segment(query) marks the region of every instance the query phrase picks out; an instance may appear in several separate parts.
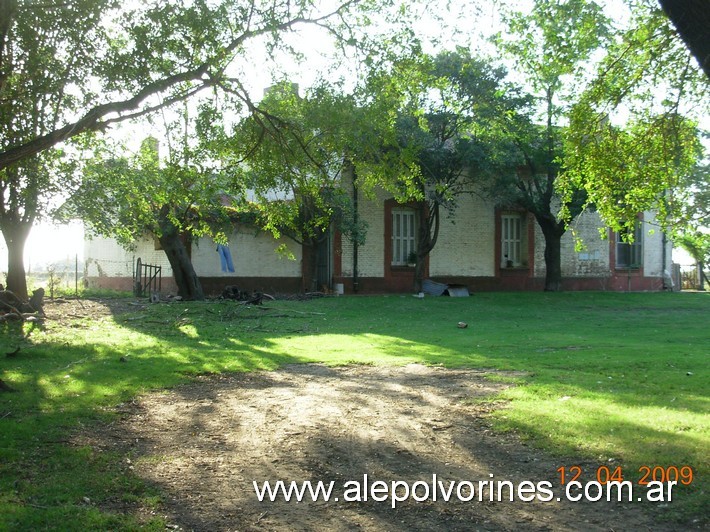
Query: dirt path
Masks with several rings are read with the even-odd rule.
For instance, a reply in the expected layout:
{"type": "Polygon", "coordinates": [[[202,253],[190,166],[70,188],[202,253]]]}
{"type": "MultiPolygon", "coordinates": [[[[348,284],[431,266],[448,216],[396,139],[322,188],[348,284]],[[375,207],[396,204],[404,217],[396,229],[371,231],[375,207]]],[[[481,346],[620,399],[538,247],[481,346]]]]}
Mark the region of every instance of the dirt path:
{"type": "MultiPolygon", "coordinates": [[[[394,510],[390,502],[344,502],[347,480],[363,483],[365,473],[370,481],[431,481],[434,473],[447,487],[449,482],[489,480],[532,481],[551,481],[556,496],[561,494],[556,471],[561,463],[523,445],[515,436],[494,434],[486,421],[486,408],[469,400],[494,394],[504,386],[484,379],[485,372],[410,365],[400,368],[359,366],[332,368],[319,365],[295,365],[278,371],[202,378],[195,383],[167,392],[152,394],[122,408],[122,419],[87,437],[93,445],[125,452],[126,467],[159,487],[164,494],[162,512],[177,529],[206,531],[231,530],[660,530],[674,528],[654,521],[652,509],[637,503],[491,502],[485,489],[483,501],[445,501],[400,502],[394,510]],[[267,480],[335,482],[332,495],[340,501],[297,502],[258,502],[252,483],[267,480]]],[[[419,486],[418,496],[424,496],[424,486],[419,486]]],[[[592,471],[599,464],[584,464],[592,471]]]]}

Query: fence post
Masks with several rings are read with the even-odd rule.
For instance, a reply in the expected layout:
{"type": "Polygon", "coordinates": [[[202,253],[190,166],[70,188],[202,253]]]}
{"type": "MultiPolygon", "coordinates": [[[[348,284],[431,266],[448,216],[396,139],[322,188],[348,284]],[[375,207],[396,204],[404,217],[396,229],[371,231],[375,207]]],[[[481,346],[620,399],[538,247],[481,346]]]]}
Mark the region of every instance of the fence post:
{"type": "Polygon", "coordinates": [[[141,258],[137,258],[135,265],[134,284],[134,296],[139,297],[142,295],[142,282],[141,284],[142,267],[141,258]]]}

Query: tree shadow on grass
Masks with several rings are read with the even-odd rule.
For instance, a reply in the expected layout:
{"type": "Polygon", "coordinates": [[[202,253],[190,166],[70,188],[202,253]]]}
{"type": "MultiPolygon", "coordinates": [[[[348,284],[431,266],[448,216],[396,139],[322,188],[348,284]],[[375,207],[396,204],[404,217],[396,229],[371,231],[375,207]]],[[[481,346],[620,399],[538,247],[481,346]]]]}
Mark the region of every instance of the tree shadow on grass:
{"type": "MultiPolygon", "coordinates": [[[[609,339],[606,334],[582,335],[570,325],[585,318],[588,330],[608,328],[606,311],[590,317],[569,307],[562,309],[566,325],[538,339],[541,319],[526,319],[511,301],[497,309],[492,300],[432,301],[427,308],[408,298],[381,298],[364,303],[340,305],[343,300],[301,305],[276,306],[273,311],[251,310],[255,317],[214,315],[206,310],[221,311],[206,304],[161,305],[132,314],[117,313],[116,322],[137,336],[128,343],[101,337],[89,345],[38,343],[16,359],[0,360],[0,370],[11,373],[19,393],[0,396],[0,445],[7,460],[5,482],[0,485],[21,502],[10,507],[24,511],[28,503],[34,504],[30,523],[50,523],[61,513],[93,512],[80,494],[95,490],[93,478],[111,478],[105,483],[121,486],[114,472],[102,477],[100,466],[87,468],[93,474],[72,486],[71,480],[83,462],[80,452],[73,461],[58,466],[51,446],[63,446],[69,429],[104,418],[105,408],[133,399],[140,391],[177,386],[189,375],[270,369],[317,360],[330,350],[329,364],[386,361],[393,364],[421,363],[481,367],[519,367],[516,354],[534,351],[541,368],[534,382],[554,382],[553,373],[565,363],[565,357],[597,357],[610,345],[622,343],[623,338],[609,339]],[[40,472],[53,468],[63,472],[64,487],[40,472]],[[461,330],[453,328],[458,320],[468,321],[471,327],[461,330]],[[264,312],[288,314],[284,317],[265,317],[264,312]],[[34,449],[31,455],[23,454],[23,449],[34,449]]],[[[625,406],[667,405],[672,409],[704,412],[705,401],[681,390],[679,402],[670,405],[668,398],[651,395],[646,400],[633,393],[609,393],[609,402],[625,406]]],[[[378,394],[407,398],[397,411],[407,416],[409,404],[422,400],[403,389],[389,393],[387,381],[349,383],[352,393],[366,398],[378,394]]],[[[598,364],[575,365],[575,394],[597,393],[598,364]],[[587,375],[580,385],[579,373],[587,375]]],[[[626,426],[623,431],[643,434],[643,440],[682,447],[689,435],[671,438],[664,429],[626,426]]],[[[543,445],[555,439],[538,431],[532,418],[516,427],[536,436],[543,445]]],[[[626,360],[608,359],[608,371],[628,371],[626,360]]],[[[323,426],[334,449],[343,449],[342,437],[323,426]]],[[[366,451],[365,445],[335,454],[333,460],[366,451]]],[[[370,515],[376,521],[397,525],[389,510],[381,516],[370,515]]],[[[206,405],[200,415],[206,420],[212,413],[206,405]]],[[[672,338],[668,349],[677,348],[679,340],[672,338]]],[[[77,335],[88,327],[101,325],[80,324],[77,335]]],[[[222,312],[234,311],[235,306],[224,306],[222,312]]],[[[691,367],[699,379],[703,372],[691,367]]],[[[594,439],[594,432],[588,430],[587,438],[594,439]]],[[[649,364],[659,364],[658,360],[650,359],[649,364]]]]}

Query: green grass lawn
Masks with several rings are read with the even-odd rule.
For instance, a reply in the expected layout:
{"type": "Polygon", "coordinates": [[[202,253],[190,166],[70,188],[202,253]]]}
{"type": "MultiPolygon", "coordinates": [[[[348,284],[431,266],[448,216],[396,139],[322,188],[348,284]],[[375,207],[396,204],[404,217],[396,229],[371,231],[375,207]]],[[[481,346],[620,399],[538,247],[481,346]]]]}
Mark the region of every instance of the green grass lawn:
{"type": "Polygon", "coordinates": [[[358,363],[393,365],[418,363],[524,371],[518,385],[491,399],[506,405],[494,413],[497,428],[512,431],[560,457],[560,465],[572,465],[574,460],[621,465],[629,480],[638,481],[641,466],[692,466],[694,482],[677,493],[671,513],[680,519],[701,516],[708,503],[710,431],[709,415],[710,294],[691,293],[622,294],[612,293],[486,293],[467,298],[414,298],[410,296],[328,298],[309,302],[269,302],[266,309],[247,308],[231,302],[179,303],[136,307],[134,313],[74,320],[63,328],[49,322],[45,330],[34,330],[15,358],[4,357],[18,345],[11,328],[0,329],[0,378],[17,392],[0,392],[0,529],[165,529],[160,517],[147,521],[99,510],[105,501],[139,502],[148,511],[159,503],[159,493],[122,468],[118,456],[66,444],[72,432],[111,416],[110,408],[147,390],[172,386],[197,373],[272,370],[284,364],[318,362],[335,365],[358,363]],[[456,327],[460,320],[470,324],[465,330],[456,327]]]}

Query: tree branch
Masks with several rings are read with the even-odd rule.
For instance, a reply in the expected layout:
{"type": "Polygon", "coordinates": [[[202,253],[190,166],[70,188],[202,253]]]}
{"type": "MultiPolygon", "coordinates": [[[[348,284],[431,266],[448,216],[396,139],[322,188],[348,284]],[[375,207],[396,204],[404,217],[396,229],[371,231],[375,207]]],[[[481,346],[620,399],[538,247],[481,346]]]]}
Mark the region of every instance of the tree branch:
{"type": "MultiPolygon", "coordinates": [[[[11,147],[0,154],[0,170],[49,148],[72,137],[85,132],[99,130],[109,123],[115,123],[146,114],[160,108],[159,106],[134,113],[122,114],[136,109],[150,96],[163,93],[182,83],[196,82],[202,86],[210,86],[215,78],[219,77],[233,59],[232,55],[248,40],[268,33],[285,31],[299,24],[321,24],[328,19],[340,14],[352,6],[357,4],[362,0],[348,0],[332,11],[319,17],[311,18],[301,16],[292,18],[276,25],[268,25],[252,30],[246,30],[230,42],[218,56],[191,69],[159,79],[146,85],[128,99],[104,103],[91,108],[83,117],[58,129],[17,146],[11,147]],[[118,117],[105,120],[105,116],[118,113],[118,117]],[[209,71],[216,68],[216,72],[209,77],[209,71]]],[[[0,0],[0,14],[4,14],[3,8],[14,5],[13,0],[0,0]]],[[[0,30],[2,27],[3,19],[0,19],[0,30]]]]}
{"type": "MultiPolygon", "coordinates": [[[[203,64],[197,68],[167,77],[149,84],[139,91],[131,98],[99,105],[91,109],[80,119],[50,133],[38,137],[24,144],[8,149],[0,154],[0,170],[25,158],[34,155],[83,132],[100,130],[104,125],[102,118],[113,113],[121,113],[135,109],[146,99],[151,96],[162,92],[180,83],[201,80],[207,73],[209,65],[203,64]]],[[[121,117],[112,120],[116,122],[127,119],[121,117]]]]}

